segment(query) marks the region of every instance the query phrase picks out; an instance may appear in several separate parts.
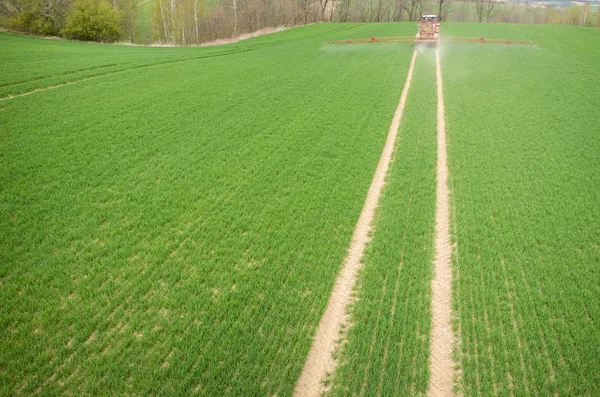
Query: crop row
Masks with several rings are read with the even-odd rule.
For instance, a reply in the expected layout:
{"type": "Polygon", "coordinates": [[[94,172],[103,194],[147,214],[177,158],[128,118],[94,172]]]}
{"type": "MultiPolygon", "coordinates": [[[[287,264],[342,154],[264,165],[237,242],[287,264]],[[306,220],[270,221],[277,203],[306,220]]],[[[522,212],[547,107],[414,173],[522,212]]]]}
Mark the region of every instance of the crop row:
{"type": "MultiPolygon", "coordinates": [[[[322,43],[345,34],[366,35],[369,29],[352,25],[315,25],[239,44],[255,50],[230,55],[166,64],[127,73],[117,73],[3,102],[0,117],[0,289],[0,394],[29,394],[38,390],[47,394],[180,394],[192,392],[209,395],[291,394],[343,259],[381,152],[413,50],[410,46],[388,45],[363,51],[359,48],[326,49],[322,43]]],[[[49,41],[54,49],[64,46],[82,59],[82,68],[94,66],[84,60],[90,45],[49,41]]],[[[76,70],[76,59],[63,59],[76,70]]],[[[28,46],[23,46],[21,55],[26,58],[28,46]]]]}
{"type": "MultiPolygon", "coordinates": [[[[461,365],[465,395],[593,395],[600,385],[600,340],[598,332],[600,297],[598,286],[598,264],[600,260],[600,211],[598,206],[600,187],[600,135],[594,121],[597,117],[600,94],[598,67],[600,52],[591,35],[598,39],[598,31],[560,27],[479,27],[482,35],[488,37],[510,28],[512,37],[537,41],[536,46],[505,46],[453,44],[444,47],[442,63],[444,76],[450,168],[454,198],[456,243],[454,301],[462,343],[461,365]]],[[[450,24],[448,34],[462,34],[459,26],[450,24]]]]}
{"type": "Polygon", "coordinates": [[[356,300],[351,309],[350,327],[338,357],[340,365],[332,381],[331,395],[348,395],[383,396],[426,394],[428,385],[429,373],[428,365],[431,313],[430,304],[431,298],[430,285],[432,273],[436,178],[436,115],[437,105],[434,49],[425,49],[418,54],[396,145],[393,163],[390,169],[375,220],[372,241],[367,249],[356,292],[356,300]]]}

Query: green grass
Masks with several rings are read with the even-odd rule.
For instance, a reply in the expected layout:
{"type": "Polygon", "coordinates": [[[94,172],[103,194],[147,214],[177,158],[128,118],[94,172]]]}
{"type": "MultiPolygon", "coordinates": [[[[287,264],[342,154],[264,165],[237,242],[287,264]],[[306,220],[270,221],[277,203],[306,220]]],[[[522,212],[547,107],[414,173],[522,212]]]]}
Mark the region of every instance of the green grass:
{"type": "Polygon", "coordinates": [[[430,284],[432,272],[435,201],[436,153],[436,101],[435,51],[429,47],[418,54],[397,141],[394,158],[376,216],[372,241],[367,249],[356,293],[357,300],[352,308],[351,326],[339,358],[341,364],[333,380],[332,395],[349,395],[382,396],[426,394],[429,376],[428,367],[431,302],[430,284]]]}
{"type": "Polygon", "coordinates": [[[0,34],[0,45],[3,50],[1,61],[5,70],[0,80],[0,97],[22,94],[30,91],[78,81],[92,77],[100,77],[116,74],[118,79],[127,80],[127,73],[139,73],[139,69],[162,65],[169,65],[182,62],[197,61],[201,59],[229,55],[242,51],[251,51],[254,47],[225,46],[201,49],[195,48],[154,48],[92,43],[84,43],[62,40],[37,39],[20,35],[0,34]]]}
{"type": "Polygon", "coordinates": [[[0,395],[30,394],[38,390],[45,394],[184,394],[195,391],[205,395],[291,394],[346,251],[386,137],[413,51],[410,45],[324,47],[323,42],[340,38],[409,33],[414,25],[315,25],[219,48],[137,48],[33,39],[5,34],[0,35],[3,70],[0,84],[22,83],[30,89],[47,85],[39,78],[125,60],[137,65],[156,64],[77,82],[70,85],[0,102],[0,395]]]}
{"type": "MultiPolygon", "coordinates": [[[[600,214],[597,204],[600,198],[600,129],[594,124],[600,103],[600,48],[595,45],[600,32],[592,29],[549,26],[443,24],[444,35],[475,36],[538,42],[536,46],[512,45],[444,44],[441,49],[454,212],[453,225],[458,248],[454,260],[454,307],[457,314],[456,324],[463,347],[459,353],[463,395],[593,395],[600,385],[598,360],[600,341],[597,324],[599,312],[600,214]]],[[[432,189],[434,159],[422,154],[435,152],[435,75],[430,61],[420,55],[400,134],[397,151],[377,218],[372,242],[359,281],[350,328],[338,359],[340,364],[332,381],[332,395],[421,395],[427,392],[430,316],[431,240],[434,193],[432,189]],[[399,277],[396,303],[393,298],[395,277],[399,277]],[[431,131],[415,142],[421,128],[431,131]],[[423,149],[420,156],[414,155],[419,144],[423,149]],[[415,175],[419,185],[409,185],[415,175]]]]}
{"type": "Polygon", "coordinates": [[[551,26],[446,24],[443,32],[449,35],[477,35],[538,42],[536,46],[451,44],[444,46],[442,62],[449,143],[449,162],[454,196],[455,226],[458,248],[455,263],[454,305],[459,314],[462,340],[462,364],[465,395],[594,395],[600,386],[600,336],[597,331],[600,314],[599,264],[600,260],[600,129],[598,122],[600,103],[600,29],[551,26]]]}
{"type": "MultiPolygon", "coordinates": [[[[67,83],[58,88],[0,102],[0,395],[119,394],[291,395],[347,249],[406,77],[412,44],[323,45],[327,41],[364,37],[414,34],[415,24],[319,24],[219,47],[203,48],[148,48],[42,40],[0,32],[0,98],[67,83]]],[[[599,283],[600,241],[600,134],[597,119],[600,106],[600,30],[577,27],[446,23],[442,34],[533,41],[538,45],[447,44],[441,47],[455,239],[453,303],[462,344],[460,359],[464,395],[593,395],[600,387],[599,283]]],[[[353,321],[332,386],[333,395],[359,393],[365,381],[364,395],[421,394],[427,391],[435,158],[435,76],[430,52],[419,55],[392,166],[356,293],[360,299],[352,308],[353,321]]]]}

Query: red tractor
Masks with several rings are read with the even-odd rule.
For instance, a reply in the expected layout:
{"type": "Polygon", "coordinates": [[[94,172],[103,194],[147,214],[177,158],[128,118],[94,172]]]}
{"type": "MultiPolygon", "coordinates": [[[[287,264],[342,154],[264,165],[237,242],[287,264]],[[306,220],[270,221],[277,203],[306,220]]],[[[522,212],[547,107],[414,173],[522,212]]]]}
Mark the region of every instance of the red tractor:
{"type": "Polygon", "coordinates": [[[440,28],[439,19],[437,15],[424,15],[419,19],[418,32],[416,38],[416,43],[439,43],[440,33],[440,28]]]}

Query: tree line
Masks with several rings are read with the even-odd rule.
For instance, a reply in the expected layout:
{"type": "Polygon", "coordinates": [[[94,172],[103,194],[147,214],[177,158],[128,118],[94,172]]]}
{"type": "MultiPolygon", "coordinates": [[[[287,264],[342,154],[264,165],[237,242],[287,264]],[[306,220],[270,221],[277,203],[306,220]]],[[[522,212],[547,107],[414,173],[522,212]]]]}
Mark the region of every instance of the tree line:
{"type": "Polygon", "coordinates": [[[0,0],[0,24],[9,29],[39,35],[57,36],[90,41],[121,41],[140,42],[140,20],[151,19],[151,33],[142,40],[165,44],[194,44],[224,38],[228,38],[270,27],[303,25],[318,22],[385,22],[414,21],[423,13],[439,14],[445,21],[461,21],[565,24],[600,27],[600,12],[592,12],[589,3],[565,9],[525,7],[516,3],[507,3],[496,0],[262,0],[0,0]]]}

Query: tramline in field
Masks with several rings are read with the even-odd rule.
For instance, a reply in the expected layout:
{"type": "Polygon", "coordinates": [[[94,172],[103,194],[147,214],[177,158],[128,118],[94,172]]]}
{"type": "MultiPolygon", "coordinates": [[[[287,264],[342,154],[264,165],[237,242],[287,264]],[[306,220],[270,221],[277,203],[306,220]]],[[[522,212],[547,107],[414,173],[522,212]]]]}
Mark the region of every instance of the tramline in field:
{"type": "Polygon", "coordinates": [[[598,74],[600,29],[569,26],[463,23],[443,22],[443,51],[416,43],[417,23],[315,24],[218,47],[145,47],[50,40],[0,32],[3,65],[0,86],[0,395],[294,395],[313,345],[328,348],[335,367],[319,385],[327,397],[437,395],[508,395],[520,396],[595,395],[600,388],[600,296],[597,284],[600,255],[600,161],[600,136],[593,127],[600,101],[598,74]],[[341,332],[320,340],[316,333],[331,301],[347,307],[341,332]],[[440,274],[431,259],[450,248],[453,254],[437,256],[451,263],[451,300],[438,298],[432,281],[440,274]],[[434,327],[454,334],[456,345],[450,360],[437,360],[432,346],[450,346],[434,336],[434,327]],[[362,257],[355,280],[344,273],[349,253],[362,257]],[[434,302],[442,302],[453,326],[434,314],[434,302]],[[354,282],[355,288],[338,300],[331,291],[354,282]],[[390,163],[384,180],[377,171],[384,152],[390,163]],[[372,232],[364,236],[364,213],[373,214],[372,232]],[[387,43],[379,45],[322,45],[338,39],[338,43],[387,43]],[[446,175],[438,174],[441,153],[445,153],[446,175]],[[436,230],[449,230],[450,238],[436,239],[436,230]],[[444,394],[430,392],[443,378],[444,394]],[[477,43],[534,44],[540,45],[488,46],[477,43]],[[437,205],[438,197],[447,197],[447,209],[437,205]],[[436,214],[444,215],[444,229],[438,227],[436,214]],[[406,98],[400,119],[399,98],[406,98]],[[379,200],[372,197],[384,182],[379,200]]]}

